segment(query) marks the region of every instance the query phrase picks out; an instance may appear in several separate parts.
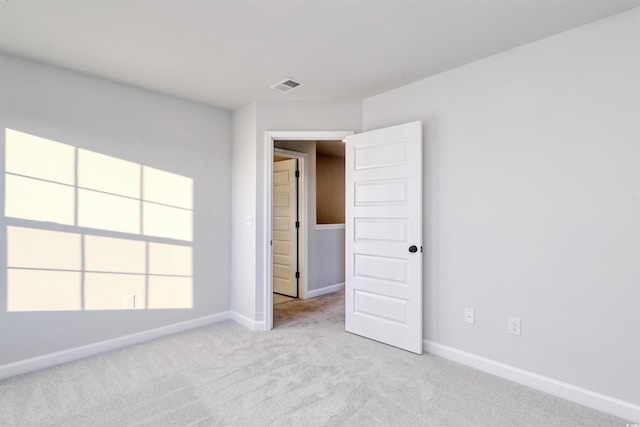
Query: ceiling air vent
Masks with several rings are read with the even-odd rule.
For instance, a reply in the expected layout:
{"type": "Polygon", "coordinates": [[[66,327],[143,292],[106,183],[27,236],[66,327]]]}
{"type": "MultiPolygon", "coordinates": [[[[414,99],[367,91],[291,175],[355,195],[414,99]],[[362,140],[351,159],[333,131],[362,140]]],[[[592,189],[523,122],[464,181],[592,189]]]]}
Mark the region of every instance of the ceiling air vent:
{"type": "Polygon", "coordinates": [[[302,84],[302,83],[296,81],[290,78],[287,78],[271,86],[271,88],[272,88],[279,91],[283,93],[286,93],[291,91],[303,85],[302,84]]]}

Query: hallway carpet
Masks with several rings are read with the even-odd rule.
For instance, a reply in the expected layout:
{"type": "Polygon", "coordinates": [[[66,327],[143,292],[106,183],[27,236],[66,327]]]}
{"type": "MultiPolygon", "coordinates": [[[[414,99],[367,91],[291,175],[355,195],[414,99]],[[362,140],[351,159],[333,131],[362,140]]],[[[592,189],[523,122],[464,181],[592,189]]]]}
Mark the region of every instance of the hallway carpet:
{"type": "Polygon", "coordinates": [[[625,426],[625,421],[493,376],[435,356],[413,354],[344,332],[343,292],[307,300],[298,300],[277,304],[274,316],[276,328],[270,332],[251,332],[231,320],[0,382],[0,425],[7,426],[188,426],[582,426],[625,426]]]}

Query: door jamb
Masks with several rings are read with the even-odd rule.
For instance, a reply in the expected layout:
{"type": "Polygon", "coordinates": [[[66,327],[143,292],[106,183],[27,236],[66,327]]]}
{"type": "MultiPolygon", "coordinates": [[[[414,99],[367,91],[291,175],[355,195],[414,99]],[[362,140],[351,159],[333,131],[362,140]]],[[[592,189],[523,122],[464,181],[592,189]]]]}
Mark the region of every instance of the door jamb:
{"type": "MultiPolygon", "coordinates": [[[[355,133],[351,131],[265,131],[265,137],[264,174],[263,178],[264,186],[264,239],[265,248],[264,253],[264,271],[262,293],[265,317],[265,328],[269,330],[273,329],[273,292],[272,269],[272,248],[271,243],[273,234],[272,225],[272,204],[273,190],[272,186],[273,168],[274,140],[287,140],[313,142],[314,141],[341,140],[355,133]]],[[[305,253],[305,273],[308,277],[308,253],[305,253]]],[[[307,248],[308,225],[305,229],[305,252],[307,248]]],[[[305,224],[308,217],[308,210],[305,208],[305,224]]],[[[305,277],[305,295],[306,296],[307,281],[305,277]]],[[[305,202],[307,196],[305,193],[305,202]]]]}

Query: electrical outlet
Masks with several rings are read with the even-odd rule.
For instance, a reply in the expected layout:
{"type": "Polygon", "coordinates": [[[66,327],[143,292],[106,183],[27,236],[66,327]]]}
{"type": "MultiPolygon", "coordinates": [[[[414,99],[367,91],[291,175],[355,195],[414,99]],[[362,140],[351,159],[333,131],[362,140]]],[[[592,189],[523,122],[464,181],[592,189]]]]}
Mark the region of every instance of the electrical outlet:
{"type": "Polygon", "coordinates": [[[508,333],[513,335],[520,336],[521,336],[521,318],[509,317],[508,320],[508,333]]]}
{"type": "Polygon", "coordinates": [[[123,308],[126,309],[135,309],[135,294],[130,294],[132,295],[125,295],[123,298],[123,308]]]}
{"type": "Polygon", "coordinates": [[[465,315],[464,319],[466,323],[474,324],[474,309],[472,308],[465,308],[465,315]]]}

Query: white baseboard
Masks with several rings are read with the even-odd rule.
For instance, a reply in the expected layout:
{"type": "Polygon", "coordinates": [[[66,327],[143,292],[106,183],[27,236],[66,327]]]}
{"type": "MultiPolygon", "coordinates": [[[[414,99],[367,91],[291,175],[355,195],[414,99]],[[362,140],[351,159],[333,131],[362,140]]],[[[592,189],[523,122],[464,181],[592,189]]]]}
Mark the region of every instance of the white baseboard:
{"type": "Polygon", "coordinates": [[[230,318],[234,321],[243,326],[253,331],[266,331],[266,326],[265,321],[256,321],[246,316],[235,311],[230,311],[230,318]]]}
{"type": "Polygon", "coordinates": [[[216,323],[230,318],[230,312],[227,311],[202,317],[153,329],[103,341],[31,358],[8,364],[0,365],[0,380],[22,374],[46,368],[128,346],[140,343],[164,336],[216,323]]]}
{"type": "Polygon", "coordinates": [[[345,282],[333,285],[317,289],[307,291],[306,296],[305,294],[305,299],[308,299],[327,294],[340,291],[344,289],[345,282]]]}
{"type": "Polygon", "coordinates": [[[635,404],[605,395],[567,383],[563,382],[489,359],[424,339],[423,343],[425,351],[434,355],[449,359],[480,370],[530,387],[580,404],[594,409],[614,415],[634,423],[640,423],[640,406],[635,404]]]}

